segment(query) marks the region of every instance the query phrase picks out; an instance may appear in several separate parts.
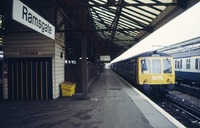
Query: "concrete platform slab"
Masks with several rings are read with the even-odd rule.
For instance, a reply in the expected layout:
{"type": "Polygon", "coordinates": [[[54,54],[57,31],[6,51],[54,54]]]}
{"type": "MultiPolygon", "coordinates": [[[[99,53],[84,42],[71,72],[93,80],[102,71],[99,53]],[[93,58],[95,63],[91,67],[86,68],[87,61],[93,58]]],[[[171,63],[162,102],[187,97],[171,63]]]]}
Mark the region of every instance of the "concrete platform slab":
{"type": "Polygon", "coordinates": [[[110,70],[106,70],[99,78],[99,79],[93,82],[88,94],[88,100],[82,100],[77,96],[69,98],[60,98],[55,100],[23,101],[0,101],[0,127],[3,128],[142,128],[161,127],[170,128],[176,127],[167,119],[159,116],[156,116],[155,113],[160,113],[156,110],[152,110],[146,109],[152,107],[135,91],[129,87],[117,77],[110,70]],[[162,119],[163,118],[163,122],[159,122],[158,119],[162,119]]]}

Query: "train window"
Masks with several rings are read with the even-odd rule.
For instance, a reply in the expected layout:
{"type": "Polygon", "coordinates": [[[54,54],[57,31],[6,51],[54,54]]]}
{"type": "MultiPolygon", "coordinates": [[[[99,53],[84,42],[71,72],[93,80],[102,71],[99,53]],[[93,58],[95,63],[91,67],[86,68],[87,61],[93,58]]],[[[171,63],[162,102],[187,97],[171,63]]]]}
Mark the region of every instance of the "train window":
{"type": "Polygon", "coordinates": [[[135,67],[134,62],[131,62],[131,68],[132,66],[131,70],[134,71],[135,71],[135,69],[134,65],[135,67]]]}
{"type": "Polygon", "coordinates": [[[175,67],[177,70],[177,62],[179,61],[175,60],[175,67]]]}
{"type": "Polygon", "coordinates": [[[190,59],[186,59],[186,69],[190,69],[190,59]]]}
{"type": "Polygon", "coordinates": [[[200,70],[200,58],[199,60],[199,64],[198,62],[199,68],[200,70]]]}
{"type": "Polygon", "coordinates": [[[145,60],[141,60],[141,72],[144,74],[150,74],[151,73],[150,70],[151,72],[150,64],[150,60],[148,59],[143,59],[145,60]]]}
{"type": "Polygon", "coordinates": [[[182,69],[182,60],[180,60],[180,69],[182,69]]]}
{"type": "Polygon", "coordinates": [[[159,59],[152,59],[152,73],[154,74],[158,74],[162,73],[161,66],[161,60],[159,59]]]}
{"type": "Polygon", "coordinates": [[[181,68],[180,67],[179,68],[180,64],[178,60],[177,63],[177,69],[181,68]]]}
{"type": "Polygon", "coordinates": [[[200,69],[200,59],[198,58],[196,59],[195,60],[195,69],[198,70],[200,69]]]}
{"type": "Polygon", "coordinates": [[[171,60],[170,61],[167,57],[167,59],[163,59],[163,72],[167,74],[168,73],[172,73],[171,60]]]}

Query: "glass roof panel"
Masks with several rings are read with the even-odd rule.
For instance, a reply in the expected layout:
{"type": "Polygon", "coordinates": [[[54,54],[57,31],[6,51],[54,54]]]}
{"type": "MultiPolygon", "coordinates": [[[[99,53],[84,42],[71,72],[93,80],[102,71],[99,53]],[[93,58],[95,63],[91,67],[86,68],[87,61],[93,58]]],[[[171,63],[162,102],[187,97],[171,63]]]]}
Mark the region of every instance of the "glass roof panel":
{"type": "Polygon", "coordinates": [[[123,14],[130,18],[131,19],[133,19],[140,22],[144,24],[150,24],[148,22],[144,20],[145,18],[142,20],[142,17],[141,19],[140,15],[135,14],[135,16],[131,15],[129,15],[125,12],[122,12],[122,14],[123,14]]]}
{"type": "Polygon", "coordinates": [[[156,15],[148,12],[139,8],[131,7],[125,7],[133,11],[138,13],[140,15],[150,18],[155,18],[156,16],[156,15]]]}
{"type": "Polygon", "coordinates": [[[159,0],[160,2],[165,3],[170,3],[174,1],[172,0],[159,0]]]}
{"type": "Polygon", "coordinates": [[[139,3],[133,0],[124,0],[125,2],[133,4],[136,4],[139,3]]]}
{"type": "Polygon", "coordinates": [[[142,15],[135,11],[131,11],[130,9],[124,8],[122,10],[124,14],[125,12],[125,15],[130,15],[132,17],[138,17],[144,20],[149,21],[153,21],[151,19],[153,18],[149,18],[143,14],[142,15]]]}
{"type": "Polygon", "coordinates": [[[157,16],[161,14],[163,10],[167,8],[168,4],[174,2],[174,0],[122,0],[123,4],[120,4],[120,0],[115,0],[115,3],[111,4],[107,3],[108,0],[89,0],[89,4],[91,4],[90,8],[91,16],[93,17],[95,26],[97,30],[96,33],[102,38],[109,40],[113,43],[126,49],[134,44],[138,37],[142,32],[146,32],[151,33],[152,30],[154,26],[151,26],[151,24],[155,19],[157,16]]]}
{"type": "Polygon", "coordinates": [[[99,13],[99,14],[103,14],[101,13],[106,14],[110,16],[115,16],[115,14],[114,14],[109,11],[104,9],[105,8],[100,8],[94,7],[95,11],[99,13]]]}
{"type": "Polygon", "coordinates": [[[120,22],[124,22],[130,25],[132,26],[130,27],[142,28],[141,26],[137,25],[137,23],[135,23],[132,21],[128,20],[124,18],[120,18],[119,21],[120,22]]]}
{"type": "Polygon", "coordinates": [[[153,6],[158,9],[163,10],[167,7],[164,6],[153,6]]]}
{"type": "Polygon", "coordinates": [[[103,0],[91,0],[93,1],[89,1],[89,3],[94,3],[95,2],[101,4],[103,4],[107,1],[103,0]]]}
{"type": "Polygon", "coordinates": [[[137,7],[141,9],[148,10],[150,12],[156,14],[154,15],[158,15],[160,12],[159,11],[147,6],[140,6],[142,7],[137,7]]]}

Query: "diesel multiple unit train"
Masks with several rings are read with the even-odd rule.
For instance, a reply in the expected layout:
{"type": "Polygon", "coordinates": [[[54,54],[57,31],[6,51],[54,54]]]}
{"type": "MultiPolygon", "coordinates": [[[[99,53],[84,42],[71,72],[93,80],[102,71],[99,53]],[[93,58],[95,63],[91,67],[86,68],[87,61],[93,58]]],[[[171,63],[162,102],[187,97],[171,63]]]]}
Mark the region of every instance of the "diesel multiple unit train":
{"type": "Polygon", "coordinates": [[[173,58],[168,54],[155,51],[149,51],[151,52],[146,52],[118,62],[114,63],[111,65],[111,69],[115,71],[118,74],[127,80],[134,83],[135,86],[139,88],[144,90],[145,92],[156,93],[163,93],[167,91],[168,87],[167,85],[171,85],[175,83],[175,74],[174,69],[173,58]]]}

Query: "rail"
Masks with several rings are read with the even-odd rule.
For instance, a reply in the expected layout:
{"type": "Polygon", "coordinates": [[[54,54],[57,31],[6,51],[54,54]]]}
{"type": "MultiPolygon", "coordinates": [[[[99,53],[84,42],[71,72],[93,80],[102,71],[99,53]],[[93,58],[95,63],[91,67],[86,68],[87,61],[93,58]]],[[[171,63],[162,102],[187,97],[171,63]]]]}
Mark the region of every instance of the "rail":
{"type": "Polygon", "coordinates": [[[189,125],[186,127],[192,127],[190,126],[194,127],[198,127],[200,126],[199,121],[200,123],[200,111],[193,108],[187,105],[182,103],[178,100],[174,99],[174,97],[169,96],[171,95],[166,95],[165,100],[167,102],[176,108],[177,111],[177,109],[182,111],[181,113],[183,114],[184,113],[189,121],[186,122],[190,122],[186,124],[189,125]]]}

